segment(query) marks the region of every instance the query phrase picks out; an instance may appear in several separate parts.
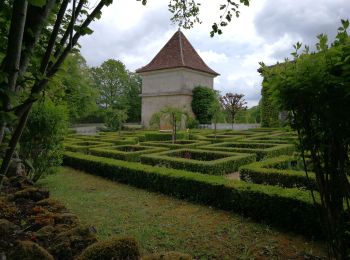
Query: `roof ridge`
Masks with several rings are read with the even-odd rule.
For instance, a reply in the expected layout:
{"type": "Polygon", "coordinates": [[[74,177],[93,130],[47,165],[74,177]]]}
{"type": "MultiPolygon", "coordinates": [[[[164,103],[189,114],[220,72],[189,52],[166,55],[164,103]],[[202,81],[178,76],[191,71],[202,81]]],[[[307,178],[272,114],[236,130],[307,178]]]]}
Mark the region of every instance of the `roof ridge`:
{"type": "Polygon", "coordinates": [[[183,33],[179,29],[168,41],[152,60],[146,65],[136,70],[137,73],[147,72],[166,69],[177,68],[181,67],[195,70],[210,74],[214,76],[214,77],[220,75],[210,68],[198,54],[195,49],[183,33]]]}
{"type": "Polygon", "coordinates": [[[182,65],[185,66],[185,64],[183,52],[182,40],[181,35],[182,33],[180,29],[179,30],[179,40],[180,50],[180,54],[182,62],[182,65]]]}

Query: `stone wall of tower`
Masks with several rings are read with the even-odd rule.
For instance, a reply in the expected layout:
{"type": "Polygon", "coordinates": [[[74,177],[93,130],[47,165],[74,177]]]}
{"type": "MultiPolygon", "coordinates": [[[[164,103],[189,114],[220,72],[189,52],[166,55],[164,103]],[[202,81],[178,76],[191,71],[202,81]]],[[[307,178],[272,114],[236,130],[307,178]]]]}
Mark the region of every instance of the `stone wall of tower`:
{"type": "Polygon", "coordinates": [[[210,87],[208,88],[213,88],[213,75],[185,68],[177,68],[175,69],[170,69],[148,72],[140,73],[142,80],[142,111],[141,115],[142,119],[142,123],[145,127],[149,127],[149,121],[154,113],[158,112],[166,106],[183,108],[193,115],[191,107],[192,97],[192,92],[193,88],[200,85],[210,87]]]}

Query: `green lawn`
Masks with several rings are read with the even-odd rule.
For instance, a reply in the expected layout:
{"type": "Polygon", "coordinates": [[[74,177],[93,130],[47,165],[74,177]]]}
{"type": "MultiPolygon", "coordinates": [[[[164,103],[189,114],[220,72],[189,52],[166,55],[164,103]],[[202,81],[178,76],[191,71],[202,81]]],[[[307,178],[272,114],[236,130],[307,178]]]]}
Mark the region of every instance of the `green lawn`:
{"type": "Polygon", "coordinates": [[[326,256],[325,245],[308,241],[299,236],[279,232],[265,225],[257,224],[234,214],[191,203],[117,183],[98,177],[68,168],[61,168],[59,174],[48,176],[39,183],[51,191],[51,196],[60,200],[74,213],[78,215],[83,223],[96,227],[99,238],[104,239],[114,235],[135,237],[139,241],[143,253],[151,253],[157,251],[167,251],[174,250],[188,253],[200,259],[304,259],[304,256],[326,256]]]}

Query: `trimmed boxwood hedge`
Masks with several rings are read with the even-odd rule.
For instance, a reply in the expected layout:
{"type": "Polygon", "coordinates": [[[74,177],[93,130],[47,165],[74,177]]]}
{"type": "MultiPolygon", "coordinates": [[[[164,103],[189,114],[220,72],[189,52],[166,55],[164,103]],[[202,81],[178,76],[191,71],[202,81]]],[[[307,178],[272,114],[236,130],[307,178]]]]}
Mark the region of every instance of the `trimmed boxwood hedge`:
{"type": "Polygon", "coordinates": [[[108,147],[114,145],[112,144],[107,142],[91,141],[82,141],[78,140],[77,142],[65,143],[64,142],[64,146],[65,150],[69,151],[76,152],[88,153],[91,148],[102,147],[108,147]]]}
{"type": "MultiPolygon", "coordinates": [[[[291,137],[272,136],[261,136],[259,137],[251,137],[246,139],[242,139],[243,142],[262,143],[266,143],[283,144],[292,144],[296,142],[296,139],[291,137]]],[[[240,141],[242,140],[238,140],[238,142],[240,141]]]]}
{"type": "Polygon", "coordinates": [[[98,156],[111,158],[123,160],[128,161],[140,161],[140,156],[144,154],[161,152],[164,151],[168,150],[167,148],[153,147],[148,146],[128,145],[125,145],[121,146],[114,146],[103,148],[92,148],[89,150],[90,154],[98,156]],[[133,151],[124,151],[121,149],[128,147],[140,148],[143,150],[133,151]]]}
{"type": "Polygon", "coordinates": [[[101,138],[100,140],[103,142],[107,142],[111,143],[115,145],[126,145],[137,144],[139,141],[137,137],[119,137],[115,136],[117,137],[109,137],[101,138]]]}
{"type": "Polygon", "coordinates": [[[307,236],[322,237],[322,229],[318,216],[318,208],[313,203],[309,192],[299,190],[295,188],[283,188],[276,186],[260,185],[230,180],[224,178],[220,176],[215,176],[172,169],[166,169],[159,167],[155,167],[138,163],[128,162],[78,153],[64,152],[64,164],[96,175],[108,178],[112,180],[157,192],[196,202],[200,202],[209,205],[222,209],[232,211],[252,218],[260,222],[264,222],[285,229],[300,233],[307,236]]]}
{"type": "MultiPolygon", "coordinates": [[[[145,141],[165,141],[172,140],[172,133],[150,132],[152,133],[145,133],[145,141]]],[[[176,134],[176,138],[177,140],[184,139],[188,139],[188,133],[187,133],[180,132],[176,134]]]]}
{"type": "Polygon", "coordinates": [[[245,138],[244,136],[230,137],[225,136],[220,138],[220,137],[221,136],[217,135],[218,138],[215,138],[214,135],[209,135],[205,136],[196,134],[197,135],[191,135],[191,139],[194,140],[203,141],[213,143],[231,142],[235,142],[241,140],[246,140],[243,138],[245,138]]]}
{"type": "Polygon", "coordinates": [[[142,145],[147,146],[162,147],[166,147],[172,149],[190,148],[194,148],[196,147],[210,144],[210,142],[206,141],[187,140],[177,140],[175,144],[172,143],[172,141],[161,141],[145,142],[139,143],[142,145]]]}
{"type": "Polygon", "coordinates": [[[309,182],[307,179],[304,171],[301,171],[289,169],[283,169],[282,165],[291,162],[296,161],[296,158],[291,156],[278,156],[280,157],[270,158],[264,161],[257,162],[247,165],[241,166],[239,170],[240,170],[240,177],[242,180],[249,181],[254,183],[261,184],[278,185],[284,187],[304,187],[310,189],[316,190],[317,186],[315,178],[315,174],[313,172],[309,172],[309,182]]]}
{"type": "Polygon", "coordinates": [[[209,151],[194,149],[178,149],[180,150],[168,151],[159,153],[142,155],[140,158],[143,164],[147,164],[160,166],[164,166],[170,168],[181,169],[189,171],[197,172],[214,175],[222,175],[228,173],[232,173],[238,170],[239,166],[243,165],[248,164],[256,160],[255,154],[244,154],[224,152],[209,151]],[[191,153],[195,154],[200,159],[181,158],[178,154],[183,154],[186,153],[191,157],[191,153]],[[218,157],[217,159],[207,160],[204,158],[212,157],[218,157]]]}
{"type": "Polygon", "coordinates": [[[222,143],[209,145],[207,146],[202,146],[201,149],[211,150],[218,151],[235,152],[240,153],[255,153],[257,156],[257,161],[261,160],[268,157],[275,157],[281,155],[292,155],[295,150],[295,146],[291,144],[287,144],[265,143],[261,143],[239,142],[224,142],[222,143]]]}

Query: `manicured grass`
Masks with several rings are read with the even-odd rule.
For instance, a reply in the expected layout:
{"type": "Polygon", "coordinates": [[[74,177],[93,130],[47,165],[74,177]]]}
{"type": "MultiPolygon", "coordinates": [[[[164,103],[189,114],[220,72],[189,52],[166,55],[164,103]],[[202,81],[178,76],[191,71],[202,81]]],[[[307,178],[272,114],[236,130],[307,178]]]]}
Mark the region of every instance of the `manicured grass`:
{"type": "Polygon", "coordinates": [[[162,195],[131,187],[68,168],[62,168],[58,174],[50,176],[40,181],[40,185],[49,189],[53,197],[61,201],[74,213],[78,215],[83,223],[95,226],[98,232],[98,236],[102,239],[115,235],[135,237],[140,243],[143,253],[174,250],[188,253],[199,259],[286,259],[290,258],[297,259],[302,259],[307,255],[326,256],[325,245],[308,241],[301,237],[296,235],[281,233],[264,225],[254,223],[237,215],[203,206],[193,204],[162,195]]]}

